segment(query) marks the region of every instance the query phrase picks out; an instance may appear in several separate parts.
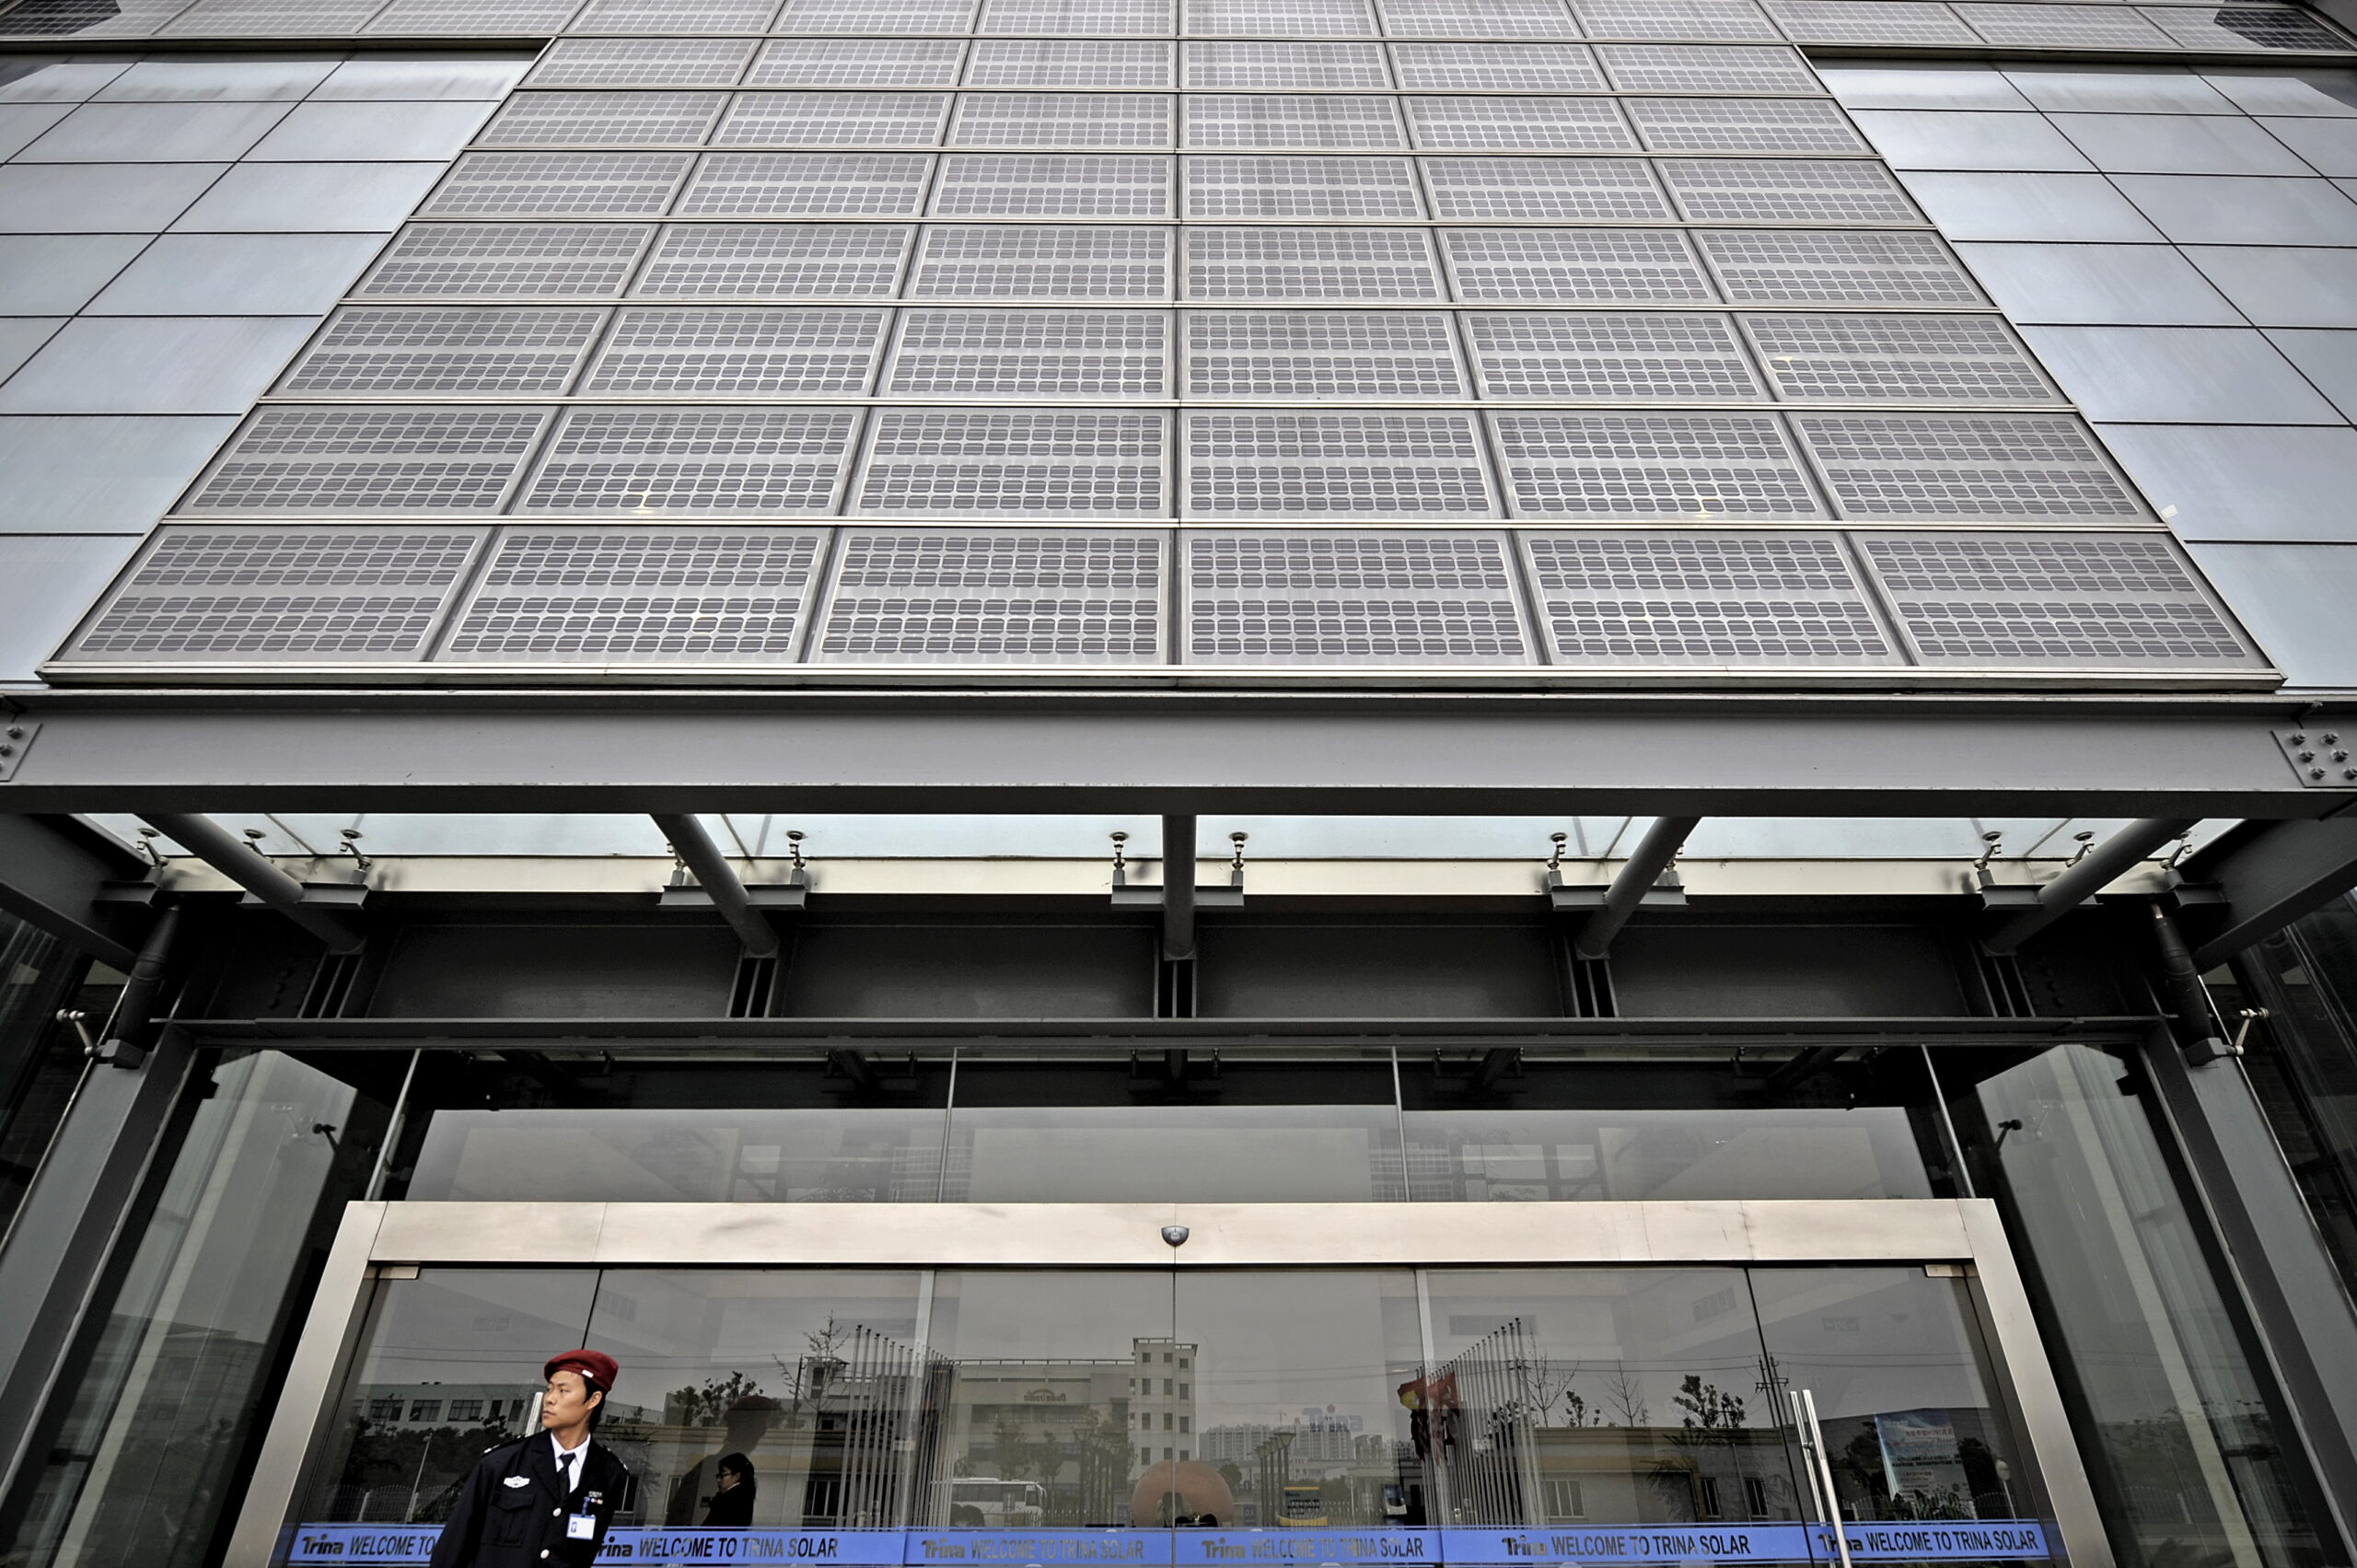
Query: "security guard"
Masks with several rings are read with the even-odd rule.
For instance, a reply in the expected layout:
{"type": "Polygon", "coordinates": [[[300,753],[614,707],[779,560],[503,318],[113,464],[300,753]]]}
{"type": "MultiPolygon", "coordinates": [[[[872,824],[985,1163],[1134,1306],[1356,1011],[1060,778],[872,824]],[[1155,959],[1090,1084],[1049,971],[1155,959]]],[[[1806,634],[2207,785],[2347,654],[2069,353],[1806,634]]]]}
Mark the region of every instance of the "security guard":
{"type": "Polygon", "coordinates": [[[431,1555],[430,1568],[590,1568],[602,1546],[614,1511],[622,1500],[631,1477],[619,1457],[591,1437],[619,1369],[614,1359],[601,1353],[575,1349],[551,1359],[544,1366],[546,1388],[540,1414],[543,1433],[501,1444],[484,1454],[470,1473],[431,1555]]]}

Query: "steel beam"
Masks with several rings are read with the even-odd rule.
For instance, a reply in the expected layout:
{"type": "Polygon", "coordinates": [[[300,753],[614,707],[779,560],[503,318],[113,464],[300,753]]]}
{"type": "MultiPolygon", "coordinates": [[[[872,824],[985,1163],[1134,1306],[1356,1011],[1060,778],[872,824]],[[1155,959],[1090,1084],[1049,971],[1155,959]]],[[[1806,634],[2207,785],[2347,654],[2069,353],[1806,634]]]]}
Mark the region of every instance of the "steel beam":
{"type": "Polygon", "coordinates": [[[331,954],[354,952],[364,941],[359,932],[338,914],[305,904],[306,889],[248,843],[203,815],[192,813],[147,813],[145,820],[324,944],[331,954]]]}
{"type": "Polygon", "coordinates": [[[2357,803],[2357,786],[2311,783],[2286,756],[2277,732],[2299,713],[2276,698],[1944,699],[1910,694],[1608,698],[1584,693],[1122,693],[548,692],[155,693],[75,691],[28,696],[44,729],[0,795],[0,808],[20,811],[366,810],[502,812],[775,810],[894,811],[1542,815],[1569,810],[1656,815],[1896,816],[2061,815],[2307,819],[2357,803]]]}
{"type": "Polygon", "coordinates": [[[1985,940],[1991,952],[2009,953],[2106,888],[2165,844],[2182,837],[2197,824],[2198,819],[2150,818],[2130,823],[2038,890],[2037,906],[2014,916],[1985,940]]]}
{"type": "Polygon", "coordinates": [[[179,1020],[174,1027],[212,1045],[266,1041],[284,1050],[480,1050],[512,1047],[577,1052],[622,1043],[638,1050],[709,1051],[724,1043],[749,1051],[943,1048],[950,1044],[988,1054],[1002,1041],[1008,1051],[1103,1051],[1109,1044],[1151,1051],[1184,1047],[1246,1052],[1260,1049],[1399,1047],[1425,1051],[1479,1040],[1486,1045],[1741,1043],[1794,1047],[1895,1036],[1935,1048],[2052,1044],[2062,1040],[2122,1043],[2142,1039],[2155,1020],[2150,1016],[2018,1018],[1927,1016],[1576,1018],[1573,1017],[1060,1017],[1015,1019],[890,1017],[687,1018],[672,1017],[566,1017],[227,1018],[179,1020]]]}
{"type": "Polygon", "coordinates": [[[686,813],[656,813],[653,819],[715,908],[737,933],[749,954],[764,958],[775,955],[782,946],[775,931],[751,905],[745,888],[719,847],[694,815],[686,813]]]}
{"type": "Polygon", "coordinates": [[[1615,936],[1669,865],[1701,819],[1694,817],[1659,817],[1649,827],[1606,891],[1603,904],[1588,915],[1573,940],[1573,950],[1578,958],[1596,959],[1605,957],[1615,936]]]}
{"type": "MultiPolygon", "coordinates": [[[[138,868],[127,854],[109,854],[92,833],[67,820],[0,814],[0,909],[119,969],[127,969],[134,958],[135,911],[95,901],[103,882],[130,876],[138,868]]],[[[0,805],[8,804],[4,789],[0,789],[0,805]]]]}
{"type": "Polygon", "coordinates": [[[2217,884],[2226,899],[2227,925],[2195,947],[2195,963],[2206,970],[2357,886],[2357,814],[2323,821],[2246,823],[2189,858],[2182,868],[2189,881],[2217,884]]]}
{"type": "Polygon", "coordinates": [[[1163,922],[1162,956],[1167,959],[1183,959],[1194,957],[1196,941],[1195,898],[1198,819],[1193,814],[1163,816],[1163,922]]]}

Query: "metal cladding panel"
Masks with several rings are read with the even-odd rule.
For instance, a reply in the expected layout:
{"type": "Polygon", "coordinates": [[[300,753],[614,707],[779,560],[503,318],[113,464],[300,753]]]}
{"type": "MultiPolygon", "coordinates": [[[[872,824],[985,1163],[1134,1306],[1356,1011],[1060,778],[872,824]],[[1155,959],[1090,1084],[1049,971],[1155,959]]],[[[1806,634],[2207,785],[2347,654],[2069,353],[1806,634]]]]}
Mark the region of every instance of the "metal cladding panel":
{"type": "Polygon", "coordinates": [[[2268,662],[2170,539],[2159,534],[1910,534],[1859,535],[1858,543],[1915,656],[1924,665],[2077,668],[2128,667],[2197,669],[2260,669],[2268,662]]]}
{"type": "Polygon", "coordinates": [[[0,32],[207,35],[552,32],[519,89],[482,94],[474,137],[188,493],[106,603],[136,608],[204,528],[226,570],[367,536],[388,561],[436,538],[473,552],[447,582],[229,583],[219,604],[90,625],[60,668],[264,660],[273,674],[413,662],[493,681],[505,668],[762,675],[794,667],[1345,672],[1795,676],[2260,682],[2264,668],[2095,437],[1811,69],[1797,42],[2197,52],[2351,51],[2328,23],[2292,7],[2036,0],[195,0],[74,9],[76,0],[0,0],[0,32]]]}
{"type": "Polygon", "coordinates": [[[1605,668],[1625,665],[1743,667],[1897,667],[1905,662],[1882,622],[1838,535],[1831,535],[1689,531],[1532,533],[1521,536],[1539,614],[1557,664],[1605,668]]]}
{"type": "Polygon", "coordinates": [[[1071,531],[1025,528],[973,533],[949,529],[901,530],[861,528],[844,530],[830,576],[826,606],[809,656],[818,664],[1067,666],[1155,665],[1163,662],[1167,538],[1159,531],[1113,530],[1071,531]]]}
{"type": "Polygon", "coordinates": [[[68,645],[64,656],[76,662],[155,664],[216,663],[296,665],[410,662],[422,657],[448,602],[490,530],[460,526],[248,527],[185,524],[158,528],[68,645]]]}
{"type": "Polygon", "coordinates": [[[505,528],[453,621],[436,656],[453,663],[772,665],[794,661],[826,535],[823,530],[750,528],[711,529],[612,527],[505,528]]]}
{"type": "Polygon", "coordinates": [[[1223,529],[1185,534],[1186,663],[1216,666],[1511,666],[1533,663],[1532,645],[1516,600],[1507,540],[1497,532],[1421,533],[1401,529],[1350,533],[1310,531],[1256,533],[1223,529]]]}

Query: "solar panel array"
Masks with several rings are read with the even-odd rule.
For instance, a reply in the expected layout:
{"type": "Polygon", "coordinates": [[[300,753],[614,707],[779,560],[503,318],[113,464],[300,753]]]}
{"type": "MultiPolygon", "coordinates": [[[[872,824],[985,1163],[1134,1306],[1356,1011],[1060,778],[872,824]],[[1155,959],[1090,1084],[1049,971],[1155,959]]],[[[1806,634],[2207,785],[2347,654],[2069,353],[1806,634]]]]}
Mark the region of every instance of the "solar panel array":
{"type": "MultiPolygon", "coordinates": [[[[105,24],[199,33],[553,31],[540,60],[180,501],[164,538],[197,553],[269,538],[470,540],[436,598],[255,578],[187,603],[152,583],[152,547],[53,668],[408,662],[421,666],[869,665],[1770,668],[1799,674],[1905,668],[2209,677],[2265,668],[2064,397],[1819,82],[1795,41],[1960,43],[2284,53],[2344,51],[2330,27],[2293,8],[1859,0],[450,0],[160,1],[105,24]],[[1957,551],[2051,560],[2042,587],[1898,590],[1885,543],[1919,530],[1957,551]],[[2073,588],[2061,563],[2087,540],[2156,549],[2176,564],[2166,590],[2073,588]],[[366,606],[366,634],[307,630],[366,606]]],[[[18,0],[0,27],[64,18],[68,0],[18,0]]]]}

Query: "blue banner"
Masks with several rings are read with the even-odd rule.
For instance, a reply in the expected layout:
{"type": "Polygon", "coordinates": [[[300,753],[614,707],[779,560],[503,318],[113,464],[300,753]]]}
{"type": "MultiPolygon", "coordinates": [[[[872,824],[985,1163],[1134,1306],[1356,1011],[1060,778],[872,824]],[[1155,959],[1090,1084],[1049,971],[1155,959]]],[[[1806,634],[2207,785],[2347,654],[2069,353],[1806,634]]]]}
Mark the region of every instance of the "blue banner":
{"type": "MultiPolygon", "coordinates": [[[[819,1531],[761,1528],[704,1530],[620,1526],[610,1531],[599,1563],[656,1565],[726,1563],[834,1568],[1373,1568],[1381,1564],[1536,1565],[1539,1568],[1622,1568],[1633,1564],[1832,1564],[1839,1558],[1829,1527],[1794,1523],[1711,1525],[1605,1525],[1519,1529],[1234,1529],[819,1531]]],[[[2034,1520],[1851,1522],[1844,1532],[1852,1562],[2035,1561],[2051,1557],[2045,1530],[2034,1520]]],[[[423,1565],[441,1530],[437,1525],[302,1524],[288,1529],[288,1564],[423,1565]]]]}

